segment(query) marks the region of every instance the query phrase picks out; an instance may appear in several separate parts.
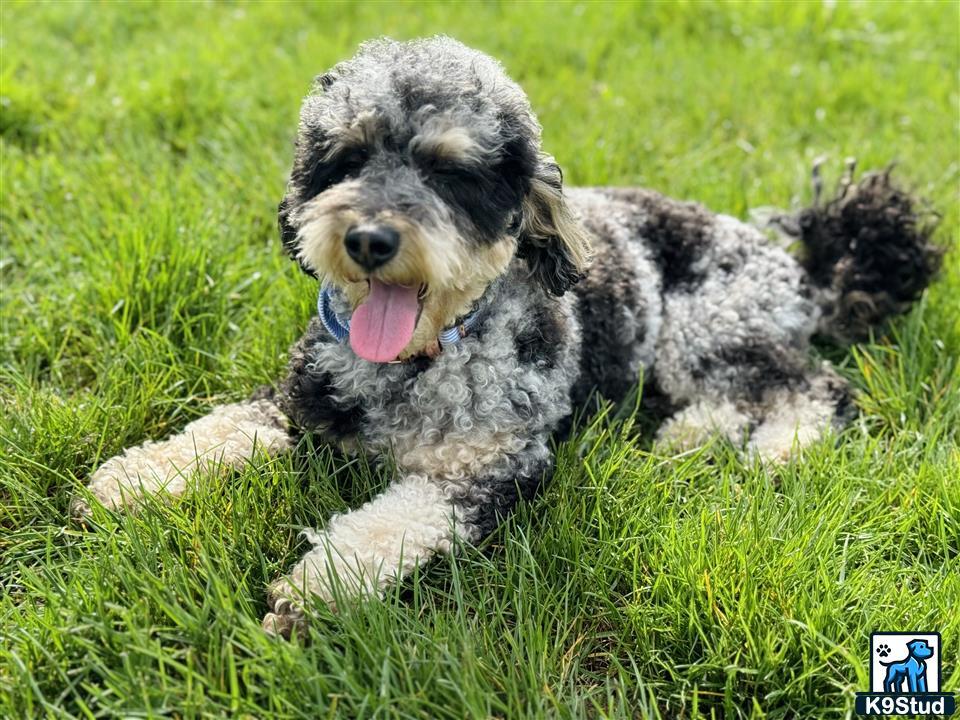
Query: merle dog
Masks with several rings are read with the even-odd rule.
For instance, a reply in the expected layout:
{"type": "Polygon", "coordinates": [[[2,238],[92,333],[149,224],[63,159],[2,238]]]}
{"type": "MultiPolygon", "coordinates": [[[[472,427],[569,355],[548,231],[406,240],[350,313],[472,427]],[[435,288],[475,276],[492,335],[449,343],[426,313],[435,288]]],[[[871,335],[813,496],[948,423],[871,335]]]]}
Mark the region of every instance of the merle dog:
{"type": "Polygon", "coordinates": [[[529,498],[552,469],[551,437],[593,392],[618,401],[637,380],[640,369],[672,410],[657,436],[666,447],[695,447],[717,433],[764,460],[782,461],[851,417],[847,383],[808,352],[814,332],[849,342],[911,303],[931,279],[938,257],[910,198],[881,173],[843,182],[837,197],[773,222],[780,232],[799,239],[803,254],[795,256],[758,227],[640,188],[564,188],[559,165],[541,148],[541,129],[525,95],[494,59],[445,37],[404,43],[382,39],[364,44],[356,56],[322,75],[302,106],[293,169],[278,215],[283,246],[319,284],[318,314],[290,352],[289,372],[276,391],[218,408],[163,442],[148,442],[106,462],[94,474],[76,510],[89,513],[91,497],[109,507],[132,506],[146,493],[182,494],[191,480],[245,462],[257,446],[267,454],[289,450],[305,432],[350,452],[393,458],[396,476],[381,495],[305,534],[315,547],[271,589],[266,629],[286,633],[304,621],[311,595],[333,605],[337,597],[376,594],[455,541],[477,541],[494,529],[520,498],[529,498]]]}

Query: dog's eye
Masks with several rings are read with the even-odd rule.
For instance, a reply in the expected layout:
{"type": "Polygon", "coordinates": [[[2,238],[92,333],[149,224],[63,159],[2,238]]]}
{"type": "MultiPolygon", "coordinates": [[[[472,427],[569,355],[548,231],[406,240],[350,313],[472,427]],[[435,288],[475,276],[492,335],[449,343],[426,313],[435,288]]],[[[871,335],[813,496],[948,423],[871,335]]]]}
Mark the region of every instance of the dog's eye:
{"type": "Polygon", "coordinates": [[[343,174],[344,177],[352,177],[359,173],[369,158],[369,151],[365,148],[360,148],[351,151],[337,163],[339,169],[343,174]]]}
{"type": "Polygon", "coordinates": [[[511,235],[515,236],[519,233],[522,222],[522,213],[518,211],[519,212],[515,212],[511,219],[507,229],[507,233],[511,235]]]}
{"type": "Polygon", "coordinates": [[[448,158],[427,153],[415,153],[414,157],[417,167],[429,178],[446,181],[454,180],[475,181],[473,168],[458,163],[448,158]]]}
{"type": "Polygon", "coordinates": [[[359,148],[350,151],[344,155],[337,156],[324,161],[319,161],[311,170],[306,184],[308,197],[312,197],[337,184],[346,179],[357,177],[369,158],[369,154],[366,148],[359,148]]]}
{"type": "Polygon", "coordinates": [[[464,167],[448,163],[432,163],[429,169],[430,174],[438,178],[446,180],[451,180],[470,181],[472,178],[470,173],[464,167]]]}

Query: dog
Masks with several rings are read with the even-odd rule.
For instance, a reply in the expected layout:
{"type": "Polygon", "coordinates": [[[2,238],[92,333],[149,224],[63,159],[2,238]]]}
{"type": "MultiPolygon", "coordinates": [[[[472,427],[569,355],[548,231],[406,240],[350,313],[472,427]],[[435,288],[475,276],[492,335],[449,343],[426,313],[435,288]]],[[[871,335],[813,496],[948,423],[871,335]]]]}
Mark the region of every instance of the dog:
{"type": "Polygon", "coordinates": [[[906,681],[909,693],[922,693],[927,692],[926,672],[926,660],[933,656],[934,651],[924,639],[915,639],[907,643],[908,656],[901,661],[889,662],[880,661],[887,669],[884,681],[884,693],[897,693],[902,692],[902,684],[906,681]]]}
{"type": "Polygon", "coordinates": [[[97,468],[75,506],[80,515],[89,514],[94,500],[110,508],[134,507],[146,493],[183,494],[192,479],[243,464],[256,449],[268,454],[290,451],[306,433],[351,454],[392,460],[396,475],[381,496],[304,534],[314,548],[270,588],[264,629],[286,635],[303,627],[315,599],[334,607],[359,596],[377,595],[459,540],[475,543],[493,531],[521,499],[529,499],[552,472],[551,442],[595,393],[616,402],[629,394],[643,372],[645,392],[669,412],[656,437],[664,448],[694,448],[717,434],[769,463],[783,460],[849,421],[853,408],[847,382],[809,353],[814,333],[850,343],[914,301],[936,272],[939,255],[914,200],[884,173],[844,179],[837,196],[796,213],[772,216],[767,230],[640,188],[565,188],[559,164],[541,147],[541,128],[525,94],[495,60],[448,37],[402,42],[383,39],[364,43],[354,57],[319,76],[302,106],[292,170],[277,216],[283,247],[318,284],[318,313],[290,352],[289,371],[277,388],[256,394],[250,401],[218,407],[171,438],[130,449],[97,468]],[[785,251],[779,236],[803,247],[799,258],[785,251]]]}

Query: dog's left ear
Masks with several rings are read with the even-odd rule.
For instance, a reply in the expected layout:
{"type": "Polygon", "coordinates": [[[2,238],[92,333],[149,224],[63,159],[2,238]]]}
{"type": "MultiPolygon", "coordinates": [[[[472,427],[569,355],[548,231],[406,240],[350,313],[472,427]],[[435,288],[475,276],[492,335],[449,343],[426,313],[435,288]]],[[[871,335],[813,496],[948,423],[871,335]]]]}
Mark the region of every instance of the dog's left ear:
{"type": "Polygon", "coordinates": [[[591,248],[586,231],[574,217],[567,206],[562,194],[562,171],[551,156],[541,153],[538,158],[538,164],[528,192],[522,203],[522,216],[519,234],[517,256],[525,258],[533,275],[546,290],[560,297],[581,279],[590,262],[591,248]]]}

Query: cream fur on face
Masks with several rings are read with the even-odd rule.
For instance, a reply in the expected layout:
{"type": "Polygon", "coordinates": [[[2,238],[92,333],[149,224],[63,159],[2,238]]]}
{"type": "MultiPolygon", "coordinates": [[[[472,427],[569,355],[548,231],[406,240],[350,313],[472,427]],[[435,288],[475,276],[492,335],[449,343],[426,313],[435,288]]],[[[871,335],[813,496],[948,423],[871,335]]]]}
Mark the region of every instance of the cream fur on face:
{"type": "MultiPolygon", "coordinates": [[[[421,354],[435,343],[440,332],[468,313],[493,281],[505,272],[517,249],[516,238],[506,235],[489,244],[478,244],[461,237],[455,225],[447,220],[432,228],[424,227],[392,213],[381,213],[373,218],[373,223],[386,223],[400,232],[401,241],[399,254],[374,275],[379,281],[409,287],[424,287],[424,293],[419,319],[413,336],[398,358],[404,359],[421,354]]],[[[355,202],[356,185],[345,183],[328,191],[309,203],[301,213],[301,221],[299,259],[325,281],[340,289],[354,309],[366,299],[368,292],[366,274],[346,253],[342,239],[349,227],[360,223],[361,218],[349,203],[355,202]]]]}

